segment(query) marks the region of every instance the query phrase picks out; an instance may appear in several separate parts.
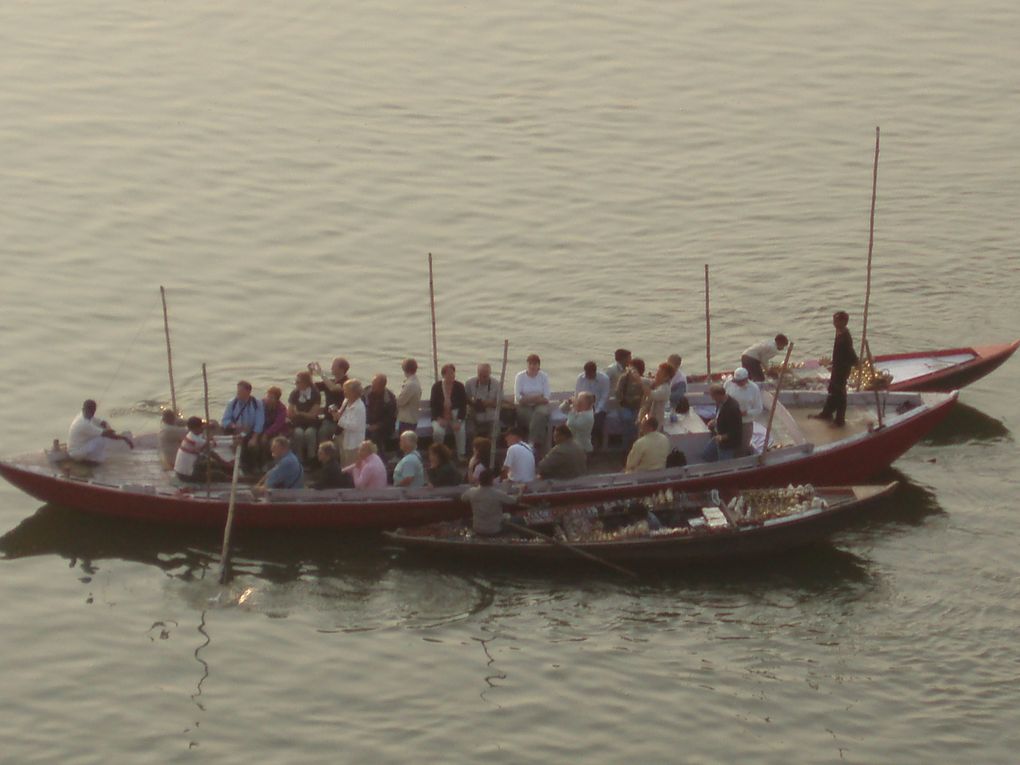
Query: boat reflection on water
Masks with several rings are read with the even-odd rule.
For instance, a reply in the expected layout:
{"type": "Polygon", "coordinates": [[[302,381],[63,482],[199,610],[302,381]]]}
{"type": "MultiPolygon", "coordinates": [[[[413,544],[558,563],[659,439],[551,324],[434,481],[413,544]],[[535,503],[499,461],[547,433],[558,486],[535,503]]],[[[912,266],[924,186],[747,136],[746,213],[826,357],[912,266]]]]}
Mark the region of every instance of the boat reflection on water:
{"type": "MultiPolygon", "coordinates": [[[[94,573],[98,562],[104,560],[119,560],[155,566],[174,578],[186,581],[207,580],[212,584],[217,577],[222,539],[220,532],[210,529],[170,526],[105,518],[51,505],[45,505],[0,537],[0,555],[8,559],[45,555],[59,555],[90,574],[94,573]]],[[[380,552],[379,535],[375,532],[360,532],[298,531],[285,533],[247,529],[240,533],[235,530],[231,556],[231,572],[236,577],[252,577],[272,583],[290,582],[302,577],[353,577],[366,580],[378,579],[388,566],[388,557],[380,552]]]]}
{"type": "Polygon", "coordinates": [[[919,442],[923,445],[938,446],[972,443],[986,443],[1013,439],[1011,432],[1002,421],[964,403],[958,401],[955,407],[943,421],[937,425],[919,442]]]}
{"type": "MultiPolygon", "coordinates": [[[[534,560],[515,566],[502,561],[497,571],[456,561],[403,555],[377,532],[281,532],[246,529],[235,535],[230,569],[236,581],[224,591],[216,585],[221,538],[214,530],[112,520],[46,504],[0,538],[0,555],[8,559],[58,554],[93,575],[102,560],[119,560],[153,565],[180,582],[202,582],[202,586],[192,592],[196,607],[219,595],[221,606],[245,606],[247,585],[254,580],[272,584],[286,584],[302,580],[327,580],[352,586],[363,595],[396,571],[433,572],[439,578],[467,579],[491,591],[505,585],[526,588],[547,583],[552,576],[558,588],[589,585],[595,578],[620,585],[613,572],[589,565],[554,564],[538,566],[534,560]]],[[[890,468],[879,477],[884,481],[900,481],[897,493],[862,510],[845,528],[828,539],[779,556],[672,569],[668,565],[644,568],[634,593],[650,586],[681,586],[687,589],[709,584],[745,586],[750,582],[797,583],[805,585],[834,580],[859,581],[867,578],[867,561],[839,545],[846,540],[870,541],[872,537],[890,533],[890,523],[917,527],[929,516],[943,512],[931,490],[908,479],[898,471],[890,468]]]]}

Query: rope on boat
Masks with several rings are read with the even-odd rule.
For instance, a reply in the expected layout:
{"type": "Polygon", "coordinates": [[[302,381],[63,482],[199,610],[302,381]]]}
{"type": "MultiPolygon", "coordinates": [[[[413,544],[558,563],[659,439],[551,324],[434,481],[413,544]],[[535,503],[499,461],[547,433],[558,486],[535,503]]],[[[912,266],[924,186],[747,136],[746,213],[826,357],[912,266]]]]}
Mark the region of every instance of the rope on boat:
{"type": "Polygon", "coordinates": [[[99,397],[100,402],[104,399],[114,381],[118,378],[138,339],[142,332],[151,320],[156,305],[153,305],[148,313],[139,325],[133,337],[127,346],[119,364],[112,376],[108,380],[102,392],[99,397]]]}

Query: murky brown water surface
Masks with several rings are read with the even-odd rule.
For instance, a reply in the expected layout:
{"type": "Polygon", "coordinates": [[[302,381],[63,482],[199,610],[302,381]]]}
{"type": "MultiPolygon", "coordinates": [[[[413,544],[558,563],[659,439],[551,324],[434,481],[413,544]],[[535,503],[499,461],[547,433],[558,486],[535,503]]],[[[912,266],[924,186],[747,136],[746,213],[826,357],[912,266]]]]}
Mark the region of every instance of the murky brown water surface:
{"type": "MultiPolygon", "coordinates": [[[[61,434],[87,394],[119,425],[145,431],[168,396],[157,285],[169,286],[179,401],[189,412],[201,408],[201,362],[208,362],[216,409],[242,374],[261,386],[285,382],[308,361],[345,353],[359,375],[397,371],[402,356],[430,357],[426,252],[436,255],[440,355],[465,370],[481,359],[496,362],[506,336],[515,369],[536,349],[558,388],[567,387],[582,363],[626,344],[650,360],[680,350],[692,369],[704,369],[703,263],[712,263],[715,366],[732,364],[757,336],[785,329],[805,357],[829,351],[831,310],[845,306],[861,325],[874,125],[883,126],[871,339],[876,353],[1002,341],[1018,336],[1020,121],[1020,12],[1014,3],[604,3],[487,7],[445,3],[146,3],[41,1],[0,6],[0,232],[1,454],[36,449],[61,434]]],[[[370,538],[241,535],[232,597],[214,605],[218,535],[101,522],[47,507],[0,485],[0,737],[3,761],[22,762],[636,762],[1013,762],[1019,741],[1014,718],[1020,703],[1017,408],[1020,368],[1016,360],[969,390],[949,422],[895,465],[907,487],[890,503],[828,544],[776,562],[648,576],[635,585],[584,567],[565,572],[496,571],[408,562],[370,538]]]]}

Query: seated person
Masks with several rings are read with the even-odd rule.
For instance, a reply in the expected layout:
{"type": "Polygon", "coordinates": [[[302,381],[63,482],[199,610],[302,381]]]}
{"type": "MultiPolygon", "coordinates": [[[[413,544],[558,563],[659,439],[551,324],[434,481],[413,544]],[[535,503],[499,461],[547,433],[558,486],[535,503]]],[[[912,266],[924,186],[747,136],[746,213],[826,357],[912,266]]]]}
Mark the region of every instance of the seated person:
{"type": "Polygon", "coordinates": [[[543,449],[546,441],[549,418],[549,403],[551,396],[549,377],[541,368],[541,358],[536,354],[530,354],[527,358],[527,367],[516,375],[514,385],[514,401],[516,405],[516,416],[517,426],[523,430],[534,447],[543,449]]]}
{"type": "Polygon", "coordinates": [[[173,470],[179,445],[188,432],[187,426],[177,416],[175,412],[169,409],[164,409],[161,415],[161,423],[158,434],[158,447],[161,464],[165,470],[173,470]]]}
{"type": "Polygon", "coordinates": [[[491,439],[479,436],[474,439],[472,443],[473,452],[468,464],[467,473],[467,482],[473,485],[478,485],[479,477],[482,471],[488,467],[492,447],[492,443],[491,439]]]}
{"type": "Polygon", "coordinates": [[[639,437],[634,443],[627,457],[625,468],[625,473],[662,469],[666,467],[666,463],[671,451],[671,445],[668,437],[658,430],[658,422],[654,417],[648,416],[643,419],[639,427],[639,437]]]}
{"type": "Polygon", "coordinates": [[[274,465],[252,489],[253,493],[260,494],[267,489],[303,489],[304,477],[304,472],[300,461],[290,448],[290,441],[285,436],[276,436],[271,443],[271,454],[274,460],[274,465]]]}
{"type": "Polygon", "coordinates": [[[593,393],[582,391],[570,399],[565,400],[561,405],[561,410],[567,413],[566,424],[573,434],[573,438],[587,455],[593,451],[593,436],[597,416],[593,409],[596,399],[593,393]]]}
{"type": "Polygon", "coordinates": [[[387,484],[387,478],[386,467],[377,452],[377,448],[374,442],[370,440],[363,440],[358,450],[356,461],[342,470],[352,475],[355,488],[367,490],[385,488],[387,484]]]}
{"type": "Polygon", "coordinates": [[[455,486],[460,485],[463,481],[461,473],[453,463],[451,451],[443,443],[437,442],[430,445],[428,452],[429,463],[428,474],[428,485],[432,487],[455,486]]]}
{"type": "Polygon", "coordinates": [[[256,437],[264,431],[265,419],[264,407],[259,399],[251,395],[252,385],[248,381],[242,380],[237,383],[235,396],[226,407],[220,423],[224,433],[238,436],[243,446],[242,458],[245,465],[251,468],[258,460],[256,437]]]}
{"type": "Polygon", "coordinates": [[[749,380],[749,373],[745,368],[741,367],[735,370],[731,379],[725,383],[725,388],[728,395],[737,402],[741,413],[743,428],[740,447],[738,451],[738,456],[750,453],[750,443],[753,432],[753,425],[755,418],[763,412],[764,407],[762,395],[760,389],[756,383],[749,380]]]}
{"type": "Polygon", "coordinates": [[[676,420],[670,425],[670,432],[675,434],[696,433],[705,433],[709,432],[709,428],[702,418],[691,408],[689,400],[686,396],[681,396],[675,404],[675,412],[676,420]]]}
{"type": "Polygon", "coordinates": [[[339,453],[332,441],[326,441],[318,446],[317,458],[321,466],[321,473],[319,479],[313,483],[312,488],[318,490],[345,488],[354,488],[354,481],[349,474],[342,471],[339,461],[339,453]]]}
{"type": "Polygon", "coordinates": [[[491,437],[495,421],[499,390],[499,383],[491,377],[491,365],[487,363],[482,363],[477,365],[477,375],[466,382],[465,389],[468,402],[468,412],[466,420],[467,432],[467,437],[472,440],[477,437],[491,437]]]}
{"type": "Polygon", "coordinates": [[[534,452],[530,444],[524,441],[525,431],[518,426],[509,429],[506,435],[506,441],[508,445],[501,473],[502,478],[509,481],[526,483],[535,479],[536,467],[534,452]]]}
{"type": "Polygon", "coordinates": [[[702,456],[705,461],[710,462],[735,458],[741,446],[743,427],[740,408],[737,402],[727,394],[725,387],[718,383],[713,383],[709,388],[709,392],[717,407],[716,416],[709,423],[709,427],[715,435],[706,446],[702,456]]]}
{"type": "Polygon", "coordinates": [[[502,529],[502,507],[516,505],[521,494],[519,492],[515,498],[493,487],[494,472],[486,468],[479,474],[479,485],[466,490],[460,499],[470,505],[472,510],[472,526],[474,533],[483,536],[489,536],[499,534],[502,529]]]}
{"type": "Polygon", "coordinates": [[[442,443],[448,431],[453,431],[455,446],[458,457],[464,455],[466,444],[465,420],[467,405],[467,398],[465,386],[456,379],[456,367],[452,364],[447,364],[442,367],[441,374],[442,379],[435,382],[431,390],[430,405],[434,442],[442,443]]]}
{"type": "Polygon", "coordinates": [[[282,390],[276,386],[271,386],[267,390],[263,399],[264,419],[264,429],[261,434],[257,434],[253,440],[258,443],[258,453],[259,465],[271,458],[270,447],[273,438],[279,435],[288,436],[288,415],[287,408],[282,402],[282,390]]]}
{"type": "Polygon", "coordinates": [[[133,442],[128,434],[118,434],[106,421],[95,418],[97,403],[90,399],[84,402],[81,411],[71,423],[67,443],[68,454],[72,459],[86,462],[101,463],[105,458],[106,440],[124,440],[133,450],[133,442]]]}
{"type": "MultiPolygon", "coordinates": [[[[184,481],[193,482],[230,480],[233,466],[207,447],[207,440],[204,434],[204,424],[201,418],[194,416],[188,419],[186,434],[179,444],[173,468],[177,476],[184,481]]],[[[209,438],[208,446],[212,446],[214,442],[209,438]]]]}
{"type": "Polygon", "coordinates": [[[578,477],[585,474],[587,466],[587,459],[585,451],[578,445],[568,425],[560,424],[553,429],[553,447],[537,466],[539,478],[548,479],[569,479],[578,477]]]}
{"type": "Polygon", "coordinates": [[[318,389],[314,386],[311,373],[307,371],[297,372],[295,386],[288,399],[288,417],[291,427],[291,444],[299,459],[315,460],[321,407],[321,395],[318,389]]]}
{"type": "Polygon", "coordinates": [[[422,488],[425,484],[425,470],[420,456],[417,450],[418,440],[417,434],[412,428],[401,433],[399,440],[399,448],[403,455],[394,468],[393,477],[394,486],[410,488],[422,488]]]}

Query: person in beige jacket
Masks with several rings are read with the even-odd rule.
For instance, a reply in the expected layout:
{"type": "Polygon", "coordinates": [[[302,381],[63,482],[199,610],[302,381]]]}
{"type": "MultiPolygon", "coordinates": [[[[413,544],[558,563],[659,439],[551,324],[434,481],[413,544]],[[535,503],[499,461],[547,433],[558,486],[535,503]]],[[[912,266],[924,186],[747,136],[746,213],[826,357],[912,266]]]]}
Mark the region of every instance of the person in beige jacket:
{"type": "Polygon", "coordinates": [[[398,432],[402,433],[409,430],[416,431],[418,423],[420,404],[422,396],[422,389],[416,374],[418,366],[416,360],[411,357],[402,361],[401,368],[405,376],[401,389],[396,399],[397,405],[398,432]]]}

